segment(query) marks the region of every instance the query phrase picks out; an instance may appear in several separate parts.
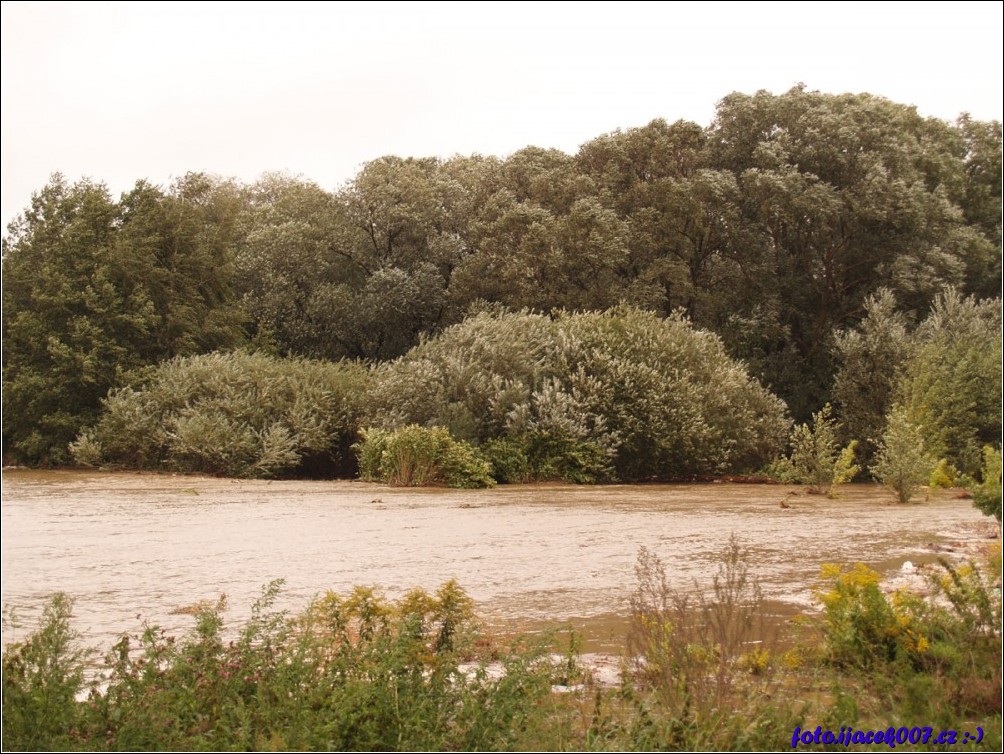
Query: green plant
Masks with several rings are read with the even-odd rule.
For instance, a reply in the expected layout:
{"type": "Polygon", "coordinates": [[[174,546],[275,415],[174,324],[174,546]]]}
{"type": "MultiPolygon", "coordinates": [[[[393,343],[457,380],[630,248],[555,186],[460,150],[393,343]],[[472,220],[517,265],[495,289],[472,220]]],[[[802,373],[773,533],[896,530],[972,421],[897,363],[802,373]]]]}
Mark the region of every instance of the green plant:
{"type": "Polygon", "coordinates": [[[56,594],[45,608],[37,631],[24,640],[5,647],[2,664],[4,749],[32,750],[70,749],[73,731],[79,724],[81,714],[75,696],[84,686],[84,671],[87,653],[78,646],[78,636],[71,626],[72,600],[64,594],[56,594]]]}
{"type": "Polygon", "coordinates": [[[950,289],[938,296],[927,319],[920,325],[915,336],[918,344],[912,357],[905,363],[898,388],[899,401],[906,409],[909,420],[920,428],[926,448],[937,457],[944,457],[961,472],[975,476],[981,464],[983,446],[1000,442],[1002,429],[1000,408],[1002,400],[1002,336],[1001,299],[981,299],[950,289]]]}
{"type": "Polygon", "coordinates": [[[478,451],[468,443],[454,439],[445,427],[428,428],[410,425],[390,432],[374,429],[364,430],[361,434],[361,441],[354,446],[359,459],[361,477],[373,481],[381,481],[396,486],[432,486],[441,485],[470,488],[492,486],[491,465],[478,451]]]}
{"type": "Polygon", "coordinates": [[[763,598],[758,579],[749,572],[749,556],[733,534],[721,556],[717,572],[712,579],[710,595],[705,595],[696,581],[689,590],[671,586],[662,561],[644,547],[640,550],[636,567],[637,587],[631,599],[631,625],[628,636],[628,651],[635,673],[659,696],[661,704],[674,715],[685,718],[705,711],[722,710],[740,689],[744,692],[770,682],[775,637],[765,622],[763,598]]]}
{"type": "Polygon", "coordinates": [[[357,588],[347,595],[329,594],[313,602],[302,614],[292,616],[275,608],[280,581],[266,587],[243,626],[228,628],[224,619],[225,599],[200,605],[192,632],[176,640],[150,625],[138,636],[125,635],[108,656],[106,674],[85,701],[74,698],[82,685],[82,659],[72,647],[68,599],[55,598],[38,631],[22,643],[9,647],[4,656],[3,724],[5,750],[497,750],[536,748],[570,727],[568,718],[561,719],[550,689],[560,673],[548,658],[549,645],[524,639],[503,643],[490,640],[475,618],[470,599],[455,582],[448,582],[433,594],[416,590],[397,601],[389,601],[373,589],[357,588]]]}
{"type": "Polygon", "coordinates": [[[983,449],[983,466],[981,471],[982,483],[972,485],[973,505],[988,516],[993,516],[1000,523],[1002,519],[1002,451],[986,445],[983,449]]]}
{"type": "Polygon", "coordinates": [[[260,353],[233,352],[174,359],[152,369],[133,386],[110,391],[97,424],[80,435],[70,448],[79,464],[147,468],[168,468],[242,477],[274,477],[294,472],[327,476],[354,471],[348,448],[358,429],[358,420],[368,383],[368,369],[352,362],[331,363],[301,359],[280,359],[260,353]]]}
{"type": "Polygon", "coordinates": [[[919,487],[929,480],[934,461],[926,452],[921,429],[909,421],[906,411],[903,407],[897,406],[888,414],[886,431],[880,442],[871,471],[880,481],[893,489],[896,493],[900,503],[906,503],[911,499],[919,487]]]}
{"type": "Polygon", "coordinates": [[[786,473],[799,482],[811,485],[814,492],[821,493],[827,488],[831,497],[836,496],[836,488],[841,484],[851,481],[860,468],[853,464],[856,441],[841,449],[837,441],[838,427],[833,417],[830,403],[813,415],[811,424],[800,424],[793,429],[790,440],[791,452],[788,466],[775,468],[775,473],[786,473]]]}
{"type": "Polygon", "coordinates": [[[823,633],[827,660],[838,667],[870,667],[876,663],[889,662],[902,658],[915,659],[926,652],[929,642],[915,613],[917,603],[904,593],[890,602],[881,591],[879,573],[858,562],[850,568],[829,564],[822,566],[821,578],[824,584],[817,594],[824,608],[823,621],[823,633]]]}
{"type": "Polygon", "coordinates": [[[573,481],[644,480],[757,469],[777,452],[790,426],[782,403],[751,377],[742,364],[729,357],[721,340],[677,315],[665,318],[625,306],[601,313],[556,312],[551,316],[519,312],[483,312],[430,338],[399,359],[378,368],[368,402],[367,423],[387,430],[407,424],[449,427],[456,435],[486,445],[499,438],[519,445],[492,447],[501,464],[495,471],[504,479],[539,478],[573,481]]]}
{"type": "Polygon", "coordinates": [[[828,495],[832,498],[838,497],[837,489],[840,485],[851,481],[860,472],[860,466],[854,463],[858,443],[853,439],[849,444],[842,449],[834,465],[833,476],[828,495]]]}
{"type": "Polygon", "coordinates": [[[390,432],[374,428],[365,428],[360,430],[360,440],[352,446],[357,456],[360,478],[367,481],[376,482],[382,479],[381,465],[384,451],[386,450],[390,432]]]}
{"type": "Polygon", "coordinates": [[[513,439],[502,437],[490,439],[480,447],[482,455],[491,463],[493,478],[500,483],[527,483],[536,480],[536,475],[523,443],[513,439]]]}
{"type": "Polygon", "coordinates": [[[928,485],[933,488],[949,488],[955,486],[958,473],[946,459],[942,458],[937,463],[931,473],[928,485]]]}

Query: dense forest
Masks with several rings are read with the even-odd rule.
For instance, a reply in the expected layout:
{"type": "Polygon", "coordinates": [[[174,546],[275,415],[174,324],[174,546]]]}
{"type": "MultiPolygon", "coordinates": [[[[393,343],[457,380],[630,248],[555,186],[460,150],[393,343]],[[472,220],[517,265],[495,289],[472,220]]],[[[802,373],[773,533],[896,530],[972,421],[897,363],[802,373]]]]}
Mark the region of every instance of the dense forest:
{"type": "Polygon", "coordinates": [[[796,87],[783,95],[732,93],[720,101],[711,126],[661,120],[592,139],[574,155],[530,146],[507,157],[380,158],[334,193],[299,177],[269,174],[250,185],[194,172],[163,188],[141,180],[116,201],[103,184],[53,176],[3,238],[3,441],[5,462],[50,465],[74,461],[256,475],[353,473],[360,431],[386,451],[395,429],[445,427],[451,454],[477,448],[506,479],[634,480],[757,470],[785,451],[800,429],[832,415],[837,446],[854,442],[863,464],[882,451],[888,416],[898,410],[920,433],[933,459],[978,476],[986,445],[999,447],[1001,434],[1001,124],[961,117],[954,123],[919,116],[915,108],[867,94],[825,94],[796,87]]]}

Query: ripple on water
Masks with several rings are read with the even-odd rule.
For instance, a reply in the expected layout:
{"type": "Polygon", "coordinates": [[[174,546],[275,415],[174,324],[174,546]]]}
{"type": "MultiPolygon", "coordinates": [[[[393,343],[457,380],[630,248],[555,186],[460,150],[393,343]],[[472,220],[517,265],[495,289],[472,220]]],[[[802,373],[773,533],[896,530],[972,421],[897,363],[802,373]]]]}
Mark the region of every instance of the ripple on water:
{"type": "Polygon", "coordinates": [[[626,614],[638,550],[643,545],[663,559],[670,581],[678,587],[707,582],[716,570],[717,557],[734,531],[749,551],[767,597],[794,606],[809,606],[820,563],[861,561],[891,572],[948,541],[985,536],[990,525],[970,504],[945,493],[919,505],[899,506],[877,485],[848,485],[839,500],[805,495],[792,486],[727,484],[578,487],[554,485],[506,486],[484,491],[394,489],[357,482],[261,482],[187,476],[5,470],[2,477],[2,602],[17,608],[24,624],[31,627],[49,595],[62,590],[74,597],[77,626],[91,642],[108,647],[122,631],[139,629],[138,617],[177,632],[189,628],[192,620],[177,609],[227,593],[232,620],[245,618],[262,587],[278,577],[287,580],[281,606],[295,611],[328,589],[346,590],[357,584],[378,586],[394,597],[416,586],[432,591],[449,578],[458,579],[490,621],[542,621],[626,614]]]}

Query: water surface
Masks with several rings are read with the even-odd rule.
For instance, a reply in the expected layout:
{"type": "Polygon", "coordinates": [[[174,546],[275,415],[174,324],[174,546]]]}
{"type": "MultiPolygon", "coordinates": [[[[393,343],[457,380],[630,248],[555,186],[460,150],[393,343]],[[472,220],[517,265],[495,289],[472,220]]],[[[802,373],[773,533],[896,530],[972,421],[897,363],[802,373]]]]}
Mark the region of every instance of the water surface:
{"type": "MultiPolygon", "coordinates": [[[[180,475],[4,470],[2,486],[2,601],[30,628],[50,594],[63,590],[75,598],[75,623],[91,644],[108,647],[121,632],[138,630],[144,620],[181,632],[193,621],[178,610],[226,593],[232,619],[242,618],[266,582],[285,578],[282,606],[297,610],[328,589],[342,591],[358,584],[379,586],[391,597],[417,586],[431,591],[450,578],[458,579],[488,620],[506,624],[578,619],[614,620],[626,614],[639,547],[646,547],[661,557],[674,584],[685,588],[695,578],[706,584],[716,569],[718,556],[734,532],[748,549],[767,598],[794,606],[809,606],[820,563],[863,561],[891,575],[908,559],[916,563],[932,559],[932,549],[987,535],[995,528],[968,502],[943,491],[920,505],[896,505],[890,493],[874,485],[847,485],[839,499],[806,495],[800,487],[724,484],[579,487],[547,485],[509,486],[479,491],[394,489],[360,482],[242,481],[180,475]]],[[[25,633],[4,628],[5,641],[25,633]]]]}

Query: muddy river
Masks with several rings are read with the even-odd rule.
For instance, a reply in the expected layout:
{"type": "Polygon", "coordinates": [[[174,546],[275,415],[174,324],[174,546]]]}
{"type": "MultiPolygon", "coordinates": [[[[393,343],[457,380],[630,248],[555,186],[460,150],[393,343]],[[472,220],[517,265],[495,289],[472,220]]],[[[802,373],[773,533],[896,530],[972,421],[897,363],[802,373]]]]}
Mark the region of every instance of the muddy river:
{"type": "Polygon", "coordinates": [[[358,584],[379,586],[391,597],[418,586],[430,590],[455,577],[477,602],[487,621],[514,626],[561,620],[618,633],[635,581],[634,566],[643,545],[660,556],[677,586],[707,581],[716,569],[717,557],[734,532],[749,551],[767,597],[794,609],[811,606],[813,585],[821,563],[863,561],[894,577],[907,559],[917,564],[932,560],[936,549],[958,549],[997,530],[967,501],[945,491],[915,505],[895,505],[891,494],[874,485],[848,485],[836,501],[787,486],[725,484],[582,487],[562,486],[510,486],[484,491],[394,489],[360,482],[238,481],[192,476],[27,471],[13,469],[2,475],[2,601],[5,611],[13,608],[24,628],[13,630],[5,619],[4,641],[24,635],[50,594],[63,590],[75,598],[76,625],[91,645],[108,648],[121,632],[138,630],[145,620],[179,632],[193,624],[183,609],[200,600],[228,595],[228,619],[241,620],[265,583],[285,578],[282,606],[297,610],[327,589],[346,590],[358,584]]]}

